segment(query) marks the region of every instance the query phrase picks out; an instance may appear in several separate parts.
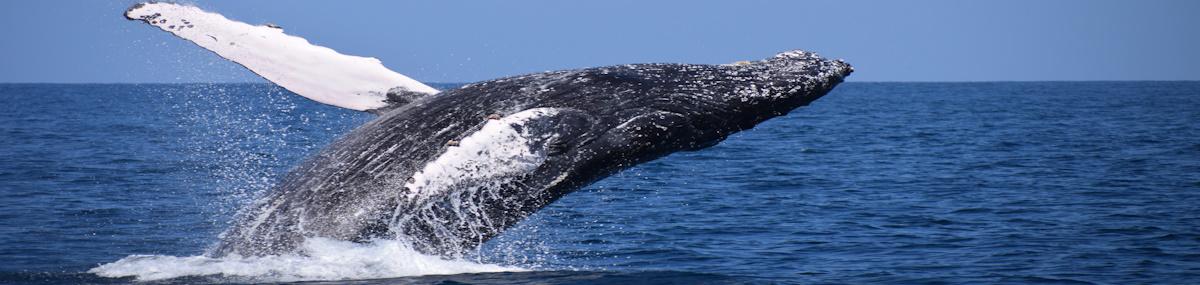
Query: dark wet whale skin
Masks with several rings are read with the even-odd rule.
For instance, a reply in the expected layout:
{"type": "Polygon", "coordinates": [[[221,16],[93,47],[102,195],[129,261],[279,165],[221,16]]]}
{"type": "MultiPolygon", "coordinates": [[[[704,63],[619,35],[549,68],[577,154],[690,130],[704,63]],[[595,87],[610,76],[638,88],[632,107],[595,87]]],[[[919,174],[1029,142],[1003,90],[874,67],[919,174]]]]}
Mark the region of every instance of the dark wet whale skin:
{"type": "MultiPolygon", "coordinates": [[[[454,257],[474,248],[556,199],[626,168],[678,151],[697,150],[716,144],[729,135],[804,106],[826,94],[852,72],[851,66],[839,60],[828,60],[811,53],[793,50],[765,60],[726,65],[638,64],[541,73],[480,82],[424,98],[382,113],[380,117],[356,129],[291,171],[272,192],[239,215],[237,223],[224,234],[210,256],[279,254],[296,251],[304,238],[313,236],[362,242],[373,238],[398,238],[407,240],[420,252],[454,257]],[[479,130],[494,115],[506,116],[534,108],[553,108],[558,112],[515,127],[543,138],[530,141],[529,149],[545,155],[545,161],[532,172],[524,173],[506,183],[464,193],[438,193],[408,200],[404,182],[452,147],[453,143],[479,130]],[[472,205],[472,211],[462,211],[463,205],[472,205]]],[[[456,181],[464,189],[477,189],[481,181],[456,181]]]]}

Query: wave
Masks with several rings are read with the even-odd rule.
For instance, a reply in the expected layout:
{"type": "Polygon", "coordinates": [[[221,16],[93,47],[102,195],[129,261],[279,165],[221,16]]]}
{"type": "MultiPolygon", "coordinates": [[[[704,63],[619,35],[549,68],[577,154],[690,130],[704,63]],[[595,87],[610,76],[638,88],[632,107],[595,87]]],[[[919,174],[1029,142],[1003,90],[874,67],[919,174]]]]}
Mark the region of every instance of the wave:
{"type": "Polygon", "coordinates": [[[87,271],[99,276],[113,278],[132,277],[139,281],[150,281],[186,277],[214,276],[254,282],[285,282],[374,279],[429,275],[443,275],[473,273],[529,271],[521,267],[481,263],[465,260],[448,260],[441,257],[421,254],[412,249],[407,243],[393,240],[377,240],[367,243],[358,243],[321,238],[309,238],[302,245],[301,254],[262,256],[247,256],[233,255],[217,258],[202,256],[132,255],[111,263],[104,264],[87,271]]]}

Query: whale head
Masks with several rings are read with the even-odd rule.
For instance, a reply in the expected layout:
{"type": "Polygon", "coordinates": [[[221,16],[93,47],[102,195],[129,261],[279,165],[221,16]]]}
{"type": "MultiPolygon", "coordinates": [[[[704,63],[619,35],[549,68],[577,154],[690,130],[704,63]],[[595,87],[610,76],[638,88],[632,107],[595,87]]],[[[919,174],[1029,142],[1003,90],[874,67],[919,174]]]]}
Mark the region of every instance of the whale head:
{"type": "Polygon", "coordinates": [[[841,60],[825,59],[814,53],[796,50],[781,53],[762,60],[720,65],[640,65],[614,70],[601,70],[599,76],[614,76],[618,79],[604,78],[625,85],[631,98],[610,103],[621,107],[596,111],[630,115],[619,116],[625,121],[608,130],[608,136],[625,142],[609,142],[613,145],[623,145],[635,157],[656,157],[660,154],[683,150],[698,150],[718,143],[733,133],[750,128],[768,119],[784,115],[799,107],[805,106],[825,95],[854,71],[852,66],[841,60]]]}
{"type": "Polygon", "coordinates": [[[695,105],[703,106],[693,112],[696,136],[687,139],[696,141],[698,146],[706,146],[718,142],[731,133],[751,128],[768,119],[784,115],[800,107],[805,106],[825,95],[854,71],[846,61],[825,59],[815,53],[797,50],[780,53],[767,59],[722,65],[715,71],[722,76],[708,77],[707,72],[697,75],[696,81],[708,83],[702,88],[713,95],[703,99],[710,101],[695,105]]]}
{"type": "Polygon", "coordinates": [[[786,114],[795,108],[807,105],[825,94],[853,72],[853,67],[841,59],[833,60],[823,58],[815,53],[797,50],[777,54],[770,58],[754,62],[743,62],[739,64],[733,64],[735,75],[726,80],[734,81],[726,83],[734,89],[726,92],[724,107],[734,112],[753,113],[763,113],[772,117],[786,114]]]}

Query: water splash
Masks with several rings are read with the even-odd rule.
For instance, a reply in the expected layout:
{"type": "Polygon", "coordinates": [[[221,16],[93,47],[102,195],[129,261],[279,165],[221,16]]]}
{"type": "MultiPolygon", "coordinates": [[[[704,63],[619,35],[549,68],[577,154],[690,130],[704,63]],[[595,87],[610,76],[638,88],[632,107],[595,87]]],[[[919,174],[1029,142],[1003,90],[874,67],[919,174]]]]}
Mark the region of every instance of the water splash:
{"type": "MultiPolygon", "coordinates": [[[[266,84],[191,84],[165,87],[157,93],[169,98],[178,125],[185,131],[174,144],[179,159],[193,171],[207,174],[197,181],[191,181],[195,188],[190,190],[206,193],[195,198],[216,230],[227,228],[229,217],[257,200],[277,182],[279,174],[333,139],[369,118],[365,115],[305,102],[277,86],[266,84]]],[[[133,255],[90,269],[89,273],[112,278],[132,277],[141,282],[188,277],[218,278],[252,282],[282,282],[320,280],[347,280],[449,274],[515,271],[528,270],[508,264],[528,264],[520,262],[495,261],[486,254],[453,260],[417,253],[405,242],[393,240],[377,240],[367,243],[357,243],[321,238],[308,238],[297,253],[266,256],[230,256],[218,258],[201,255],[133,255]]],[[[215,233],[196,236],[198,244],[209,243],[215,233]]],[[[520,260],[509,256],[506,260],[520,260]]]]}
{"type": "Polygon", "coordinates": [[[375,279],[427,275],[444,275],[470,273],[528,271],[520,267],[478,263],[464,260],[448,260],[418,253],[402,242],[391,240],[376,240],[369,243],[358,243],[320,238],[309,238],[303,244],[299,254],[248,257],[235,255],[219,258],[200,256],[132,255],[114,262],[98,266],[88,271],[99,276],[112,278],[133,277],[140,281],[151,281],[190,276],[220,277],[255,282],[279,282],[375,279]]]}

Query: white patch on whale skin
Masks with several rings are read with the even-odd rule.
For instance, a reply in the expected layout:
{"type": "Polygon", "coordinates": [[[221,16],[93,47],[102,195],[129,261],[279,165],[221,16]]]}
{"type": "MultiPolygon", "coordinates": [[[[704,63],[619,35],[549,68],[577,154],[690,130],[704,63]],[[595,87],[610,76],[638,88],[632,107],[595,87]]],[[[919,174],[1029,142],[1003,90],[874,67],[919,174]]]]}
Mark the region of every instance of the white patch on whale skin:
{"type": "Polygon", "coordinates": [[[482,128],[459,141],[458,145],[449,147],[446,152],[427,164],[410,178],[405,185],[408,201],[449,191],[454,187],[462,186],[457,182],[470,181],[497,183],[505,183],[517,176],[533,171],[546,160],[546,155],[542,150],[532,149],[531,144],[536,138],[532,137],[527,128],[513,127],[523,125],[533,119],[557,114],[558,110],[551,108],[535,108],[516,113],[496,120],[488,120],[482,128]]]}
{"type": "Polygon", "coordinates": [[[378,59],[341,54],[330,48],[313,45],[303,38],[285,34],[279,26],[269,25],[256,26],[228,19],[222,15],[204,11],[197,7],[167,3],[146,3],[135,6],[126,12],[126,17],[133,20],[140,20],[192,42],[221,56],[242,65],[266,79],[288,90],[321,103],[361,111],[385,107],[386,93],[392,88],[397,87],[409,91],[428,94],[439,93],[436,89],[388,69],[378,59]]]}
{"type": "MultiPolygon", "coordinates": [[[[437,201],[449,201],[442,209],[461,219],[455,221],[435,220],[429,223],[431,233],[446,244],[461,244],[467,240],[482,240],[488,231],[499,231],[499,225],[492,224],[485,200],[507,200],[501,190],[515,184],[544,164],[549,156],[541,144],[554,139],[555,134],[532,129],[526,125],[535,120],[559,114],[561,110],[552,108],[535,108],[516,113],[496,120],[488,120],[483,127],[460,140],[457,146],[449,146],[445,152],[424,166],[403,184],[406,191],[399,197],[400,203],[410,205],[396,208],[390,224],[394,226],[406,224],[412,220],[440,219],[433,209],[437,201]]],[[[465,249],[447,251],[451,255],[465,249]]]]}

